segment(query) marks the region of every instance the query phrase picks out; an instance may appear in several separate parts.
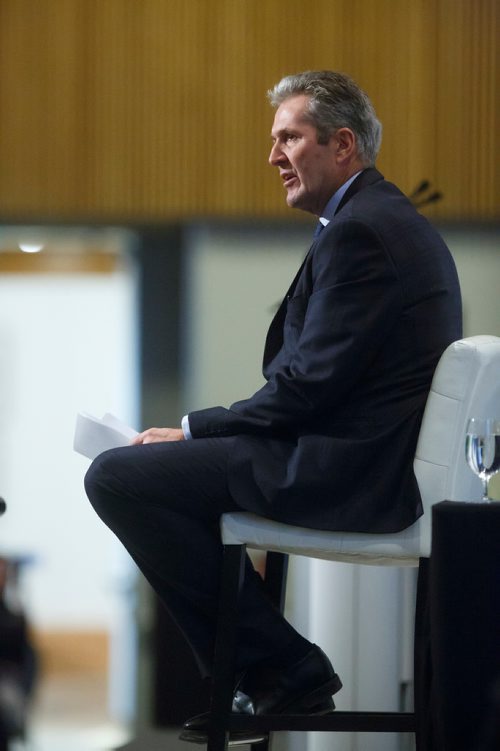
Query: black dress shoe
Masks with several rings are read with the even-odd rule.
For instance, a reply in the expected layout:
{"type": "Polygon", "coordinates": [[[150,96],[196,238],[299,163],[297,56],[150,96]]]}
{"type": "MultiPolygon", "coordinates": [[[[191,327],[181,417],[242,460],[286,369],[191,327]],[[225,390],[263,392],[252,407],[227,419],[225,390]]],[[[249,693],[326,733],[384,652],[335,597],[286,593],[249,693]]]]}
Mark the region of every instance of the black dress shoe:
{"type": "MultiPolygon", "coordinates": [[[[342,688],[342,683],[324,652],[314,644],[307,654],[295,663],[285,667],[269,662],[261,663],[247,670],[238,683],[233,699],[232,713],[252,715],[281,714],[306,714],[311,715],[326,714],[336,709],[331,696],[342,688]]],[[[189,720],[184,725],[179,738],[193,742],[206,743],[211,713],[205,713],[189,720]]],[[[262,741],[267,736],[256,733],[232,732],[230,738],[230,745],[262,741]]]]}
{"type": "Polygon", "coordinates": [[[237,685],[233,700],[232,711],[251,715],[307,713],[337,692],[342,686],[339,676],[335,672],[327,656],[317,645],[313,645],[309,651],[300,660],[285,667],[267,662],[258,664],[245,672],[237,685]]]}

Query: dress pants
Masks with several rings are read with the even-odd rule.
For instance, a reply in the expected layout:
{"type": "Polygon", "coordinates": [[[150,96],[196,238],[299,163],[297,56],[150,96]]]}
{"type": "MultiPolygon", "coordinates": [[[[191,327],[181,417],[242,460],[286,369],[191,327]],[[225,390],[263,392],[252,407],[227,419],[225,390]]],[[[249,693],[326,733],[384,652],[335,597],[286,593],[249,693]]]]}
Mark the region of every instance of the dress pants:
{"type": "MultiPolygon", "coordinates": [[[[95,510],[107,526],[117,535],[165,605],[191,646],[203,676],[210,676],[214,648],[222,554],[219,521],[222,512],[241,510],[229,493],[227,485],[227,464],[233,441],[232,437],[153,443],[108,450],[94,460],[85,478],[86,492],[95,510]]],[[[247,558],[239,615],[237,670],[241,671],[260,661],[297,648],[302,651],[307,643],[283,617],[267,597],[261,579],[247,558]]]]}

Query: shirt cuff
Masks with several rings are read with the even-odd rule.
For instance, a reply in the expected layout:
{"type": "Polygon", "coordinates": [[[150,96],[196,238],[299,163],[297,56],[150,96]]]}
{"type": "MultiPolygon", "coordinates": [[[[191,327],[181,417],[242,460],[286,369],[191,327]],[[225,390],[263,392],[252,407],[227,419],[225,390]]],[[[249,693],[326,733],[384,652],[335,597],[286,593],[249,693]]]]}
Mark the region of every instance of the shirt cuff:
{"type": "Polygon", "coordinates": [[[184,438],[187,440],[191,440],[192,439],[192,435],[190,429],[189,420],[189,416],[185,415],[182,419],[181,423],[181,427],[184,434],[184,438]]]}

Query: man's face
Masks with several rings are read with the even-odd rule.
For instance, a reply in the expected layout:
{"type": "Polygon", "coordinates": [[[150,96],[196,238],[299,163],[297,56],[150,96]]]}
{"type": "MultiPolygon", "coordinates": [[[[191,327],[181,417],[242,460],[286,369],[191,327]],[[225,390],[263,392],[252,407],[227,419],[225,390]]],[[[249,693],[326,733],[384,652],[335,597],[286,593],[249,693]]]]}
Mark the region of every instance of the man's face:
{"type": "Polygon", "coordinates": [[[342,183],[342,178],[336,157],[338,144],[334,134],[326,144],[318,144],[316,127],[306,118],[306,110],[309,98],[305,95],[297,95],[286,100],[277,108],[271,133],[273,144],[269,157],[270,164],[279,168],[280,175],[287,193],[286,201],[289,206],[307,211],[319,216],[328,201],[342,183]]]}

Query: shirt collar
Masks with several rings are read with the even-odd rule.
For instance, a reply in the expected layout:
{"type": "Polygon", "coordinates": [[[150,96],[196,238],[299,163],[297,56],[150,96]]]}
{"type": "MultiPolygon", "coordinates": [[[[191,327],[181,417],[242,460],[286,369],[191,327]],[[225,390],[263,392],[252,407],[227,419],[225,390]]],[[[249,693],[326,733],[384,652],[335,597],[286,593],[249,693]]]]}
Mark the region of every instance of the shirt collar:
{"type": "Polygon", "coordinates": [[[333,218],[338,207],[345,193],[349,187],[362,171],[362,169],[349,178],[334,194],[328,202],[319,218],[319,222],[326,227],[333,218]]]}

